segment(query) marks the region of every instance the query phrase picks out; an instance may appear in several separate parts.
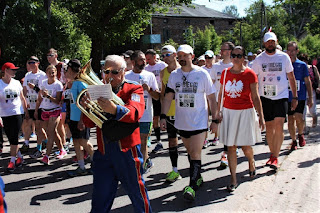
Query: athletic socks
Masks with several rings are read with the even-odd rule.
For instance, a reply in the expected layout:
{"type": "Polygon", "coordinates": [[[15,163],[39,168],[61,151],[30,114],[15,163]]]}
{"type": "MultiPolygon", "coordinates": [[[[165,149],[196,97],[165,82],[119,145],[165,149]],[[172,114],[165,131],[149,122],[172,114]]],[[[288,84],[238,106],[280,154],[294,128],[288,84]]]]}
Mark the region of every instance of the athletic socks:
{"type": "Polygon", "coordinates": [[[157,141],[158,141],[162,140],[160,138],[160,127],[156,127],[158,128],[154,128],[155,134],[157,141]]]}
{"type": "Polygon", "coordinates": [[[22,153],[21,155],[20,149],[17,153],[17,157],[20,158],[22,158],[22,153]]]}
{"type": "Polygon", "coordinates": [[[12,156],[11,156],[10,162],[14,163],[15,165],[16,157],[12,156]]]}
{"type": "Polygon", "coordinates": [[[196,190],[198,187],[196,183],[197,181],[201,176],[201,160],[191,160],[190,165],[190,184],[189,184],[192,188],[196,190]]]}
{"type": "Polygon", "coordinates": [[[42,149],[42,144],[37,144],[37,150],[41,151],[42,149]]]}
{"type": "Polygon", "coordinates": [[[84,160],[78,160],[79,167],[82,169],[85,169],[85,164],[84,160]]]}
{"type": "Polygon", "coordinates": [[[169,154],[172,165],[172,167],[177,167],[178,154],[178,150],[177,146],[175,147],[169,147],[169,154]]]}

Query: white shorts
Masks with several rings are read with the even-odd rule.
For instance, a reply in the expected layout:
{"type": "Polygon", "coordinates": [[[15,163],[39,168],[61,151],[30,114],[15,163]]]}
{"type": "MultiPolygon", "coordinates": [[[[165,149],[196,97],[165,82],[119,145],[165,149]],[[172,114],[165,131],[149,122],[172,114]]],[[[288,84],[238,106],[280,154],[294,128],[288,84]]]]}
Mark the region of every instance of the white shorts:
{"type": "Polygon", "coordinates": [[[224,145],[229,146],[251,146],[258,142],[262,141],[261,135],[261,131],[259,127],[259,120],[254,108],[247,109],[241,110],[235,110],[231,109],[223,108],[223,117],[222,121],[220,125],[220,140],[224,145]]]}

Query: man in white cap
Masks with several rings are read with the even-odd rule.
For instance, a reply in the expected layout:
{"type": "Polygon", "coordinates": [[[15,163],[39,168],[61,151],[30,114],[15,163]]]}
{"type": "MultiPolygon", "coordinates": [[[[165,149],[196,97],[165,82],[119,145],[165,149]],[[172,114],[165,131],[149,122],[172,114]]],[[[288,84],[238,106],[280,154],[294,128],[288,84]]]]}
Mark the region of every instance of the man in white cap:
{"type": "Polygon", "coordinates": [[[296,82],[291,61],[288,55],[276,49],[277,41],[276,35],[272,32],[267,32],[264,36],[264,43],[265,51],[263,52],[254,60],[252,68],[257,74],[259,82],[259,94],[261,98],[266,125],[266,137],[271,154],[269,159],[266,164],[267,165],[276,170],[278,167],[278,158],[282,143],[284,138],[283,129],[284,122],[288,111],[288,96],[289,98],[288,82],[289,81],[293,96],[291,106],[291,110],[295,109],[298,102],[296,82]]]}
{"type": "Polygon", "coordinates": [[[184,198],[189,201],[193,201],[195,198],[195,191],[203,184],[203,179],[201,175],[201,154],[203,143],[208,127],[208,100],[212,115],[212,122],[210,126],[210,131],[217,131],[219,121],[216,119],[217,115],[217,106],[215,94],[216,91],[211,80],[209,73],[202,68],[192,64],[194,57],[192,46],[187,45],[182,45],[177,49],[178,60],[181,66],[181,67],[171,73],[165,92],[162,107],[160,125],[163,130],[167,127],[165,119],[171,105],[171,101],[175,98],[176,107],[175,112],[175,127],[178,131],[187,150],[190,161],[190,179],[189,186],[185,187],[183,194],[184,198]]]}
{"type": "Polygon", "coordinates": [[[248,62],[249,60],[248,65],[248,67],[252,68],[253,60],[254,60],[254,56],[252,52],[249,52],[247,56],[248,56],[248,62]]]}
{"type": "MultiPolygon", "coordinates": [[[[175,120],[175,102],[174,99],[171,103],[170,108],[166,115],[167,132],[168,136],[169,148],[169,155],[171,162],[172,167],[172,171],[167,174],[166,181],[169,182],[173,182],[181,178],[180,174],[178,170],[178,145],[177,130],[174,126],[175,120]]],[[[170,76],[172,71],[173,71],[181,67],[177,61],[177,57],[176,50],[172,45],[164,45],[161,50],[163,60],[168,66],[161,71],[160,74],[162,85],[160,97],[162,103],[165,94],[165,90],[170,76]]]]}

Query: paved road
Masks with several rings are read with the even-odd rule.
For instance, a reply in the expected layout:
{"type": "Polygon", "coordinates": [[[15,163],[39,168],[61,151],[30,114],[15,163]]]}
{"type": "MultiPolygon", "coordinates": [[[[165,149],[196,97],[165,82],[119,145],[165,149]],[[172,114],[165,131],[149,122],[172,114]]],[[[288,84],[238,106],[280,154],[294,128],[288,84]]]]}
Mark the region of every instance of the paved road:
{"type": "MultiPolygon", "coordinates": [[[[234,200],[241,202],[245,199],[249,199],[247,192],[249,189],[254,190],[252,186],[277,175],[269,168],[263,167],[269,155],[267,147],[264,142],[258,142],[254,148],[255,156],[258,173],[256,179],[252,181],[248,175],[248,164],[242,152],[238,159],[238,178],[240,185],[234,194],[227,193],[225,188],[228,183],[230,178],[228,169],[221,170],[219,167],[220,161],[220,154],[223,149],[222,143],[217,146],[211,146],[203,150],[202,159],[202,174],[205,182],[196,195],[196,201],[192,203],[187,203],[183,200],[182,191],[189,181],[188,174],[189,163],[188,163],[186,151],[180,139],[179,142],[179,154],[178,164],[179,170],[183,178],[174,183],[169,184],[164,181],[167,173],[171,170],[171,164],[169,159],[167,142],[164,140],[164,150],[156,155],[151,155],[155,165],[148,174],[144,176],[154,212],[223,212],[235,206],[234,200]]],[[[1,174],[6,185],[6,199],[10,213],[17,212],[31,213],[44,212],[48,213],[55,212],[74,212],[85,213],[90,211],[92,187],[92,175],[73,178],[67,176],[66,171],[77,168],[71,161],[71,157],[75,154],[73,150],[64,160],[52,160],[52,165],[48,166],[44,166],[38,161],[26,157],[27,165],[17,169],[12,175],[4,172],[9,160],[9,148],[8,143],[5,143],[4,151],[0,160],[1,174]]],[[[111,212],[133,212],[130,201],[120,184],[114,204],[111,212]]],[[[307,139],[307,147],[310,149],[319,149],[319,127],[312,131],[307,139]]],[[[280,164],[286,161],[288,153],[287,148],[290,142],[286,129],[286,136],[282,148],[280,159],[280,164]]],[[[36,142],[31,140],[31,149],[30,154],[35,148],[36,142]]],[[[96,145],[94,133],[90,141],[96,145]]],[[[308,148],[296,150],[302,153],[308,148]]],[[[166,135],[163,133],[161,137],[165,139],[166,135]]],[[[279,172],[289,172],[280,170],[279,172]]],[[[212,138],[211,134],[208,138],[212,138]]],[[[152,135],[152,139],[156,138],[152,135]]]]}

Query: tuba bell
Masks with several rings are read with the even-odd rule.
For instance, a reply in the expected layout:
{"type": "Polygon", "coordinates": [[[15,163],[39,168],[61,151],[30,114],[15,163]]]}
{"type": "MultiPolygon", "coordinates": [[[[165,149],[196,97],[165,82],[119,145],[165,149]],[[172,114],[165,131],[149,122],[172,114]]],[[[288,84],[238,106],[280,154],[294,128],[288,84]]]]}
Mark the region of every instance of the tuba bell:
{"type": "MultiPolygon", "coordinates": [[[[87,104],[87,109],[82,106],[81,107],[80,101],[82,97],[87,91],[87,89],[83,89],[79,94],[76,100],[76,104],[79,109],[92,121],[100,128],[102,128],[103,123],[108,119],[104,116],[104,112],[101,107],[100,107],[96,101],[92,101],[90,100],[87,104]]],[[[92,69],[91,64],[92,59],[90,59],[82,68],[79,73],[78,78],[77,80],[85,83],[89,85],[104,85],[96,75],[92,69]]],[[[113,95],[112,101],[117,105],[124,105],[124,103],[120,97],[118,97],[115,93],[111,94],[113,95]]]]}

